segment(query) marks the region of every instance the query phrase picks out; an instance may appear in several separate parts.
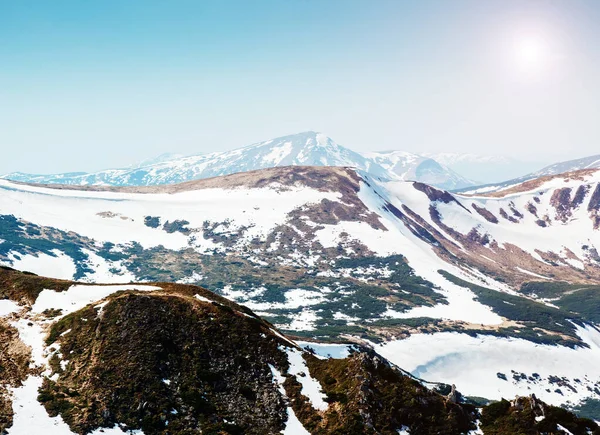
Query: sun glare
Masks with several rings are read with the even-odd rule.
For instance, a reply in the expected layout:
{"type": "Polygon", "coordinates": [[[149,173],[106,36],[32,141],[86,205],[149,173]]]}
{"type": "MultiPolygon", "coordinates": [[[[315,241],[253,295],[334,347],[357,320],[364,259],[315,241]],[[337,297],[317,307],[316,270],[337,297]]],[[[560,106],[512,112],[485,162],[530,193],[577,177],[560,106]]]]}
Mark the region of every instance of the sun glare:
{"type": "Polygon", "coordinates": [[[518,70],[525,74],[532,75],[530,74],[538,75],[550,67],[550,59],[551,61],[550,50],[547,41],[540,37],[526,36],[521,36],[515,40],[513,49],[514,57],[514,61],[518,70]]]}

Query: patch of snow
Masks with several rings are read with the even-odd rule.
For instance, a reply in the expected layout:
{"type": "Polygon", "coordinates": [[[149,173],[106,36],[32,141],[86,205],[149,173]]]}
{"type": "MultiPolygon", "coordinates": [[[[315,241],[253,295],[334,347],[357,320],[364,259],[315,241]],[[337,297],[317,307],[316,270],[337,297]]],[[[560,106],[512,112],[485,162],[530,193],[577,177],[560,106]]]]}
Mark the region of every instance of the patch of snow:
{"type": "Polygon", "coordinates": [[[290,316],[291,322],[287,325],[280,325],[280,328],[295,331],[309,331],[315,329],[315,323],[318,319],[317,314],[313,310],[305,309],[300,312],[290,316]]]}
{"type": "Polygon", "coordinates": [[[12,301],[7,299],[2,299],[4,300],[0,300],[0,317],[5,317],[13,313],[17,312],[20,308],[18,304],[12,301]]]}
{"type": "Polygon", "coordinates": [[[535,273],[527,270],[520,267],[515,267],[515,269],[519,271],[528,275],[543,279],[548,280],[554,280],[553,278],[538,274],[535,273]]]}
{"type": "MultiPolygon", "coordinates": [[[[143,430],[129,430],[125,431],[116,425],[112,428],[100,428],[93,431],[88,435],[144,435],[143,430]]],[[[50,434],[53,435],[55,434],[50,434]]]]}
{"type": "MultiPolygon", "coordinates": [[[[294,412],[292,408],[288,405],[286,409],[287,414],[288,418],[287,420],[285,429],[281,433],[284,435],[311,435],[304,427],[298,419],[294,412]]],[[[273,366],[269,364],[270,369],[273,377],[273,382],[277,385],[280,392],[285,399],[287,399],[287,395],[283,386],[285,379],[279,371],[273,366]]]]}
{"type": "Polygon", "coordinates": [[[557,424],[557,428],[558,430],[562,430],[566,435],[572,435],[574,434],[563,426],[559,424],[557,424]]]}
{"type": "Polygon", "coordinates": [[[484,433],[482,429],[481,428],[481,422],[482,421],[478,420],[476,422],[476,429],[469,431],[467,435],[484,435],[484,433]]]}
{"type": "Polygon", "coordinates": [[[313,407],[318,410],[323,411],[327,410],[329,405],[326,401],[326,395],[322,392],[322,388],[319,382],[311,376],[309,370],[303,357],[302,352],[296,349],[284,349],[288,357],[288,361],[290,365],[288,373],[296,377],[302,386],[301,393],[308,398],[313,407]]]}
{"type": "Polygon", "coordinates": [[[252,298],[256,298],[262,296],[266,292],[267,288],[265,287],[252,288],[245,290],[233,290],[231,286],[227,285],[222,289],[220,293],[227,298],[232,299],[239,302],[243,302],[248,300],[252,298]]]}
{"type": "Polygon", "coordinates": [[[64,316],[85,307],[86,305],[104,298],[118,291],[130,290],[147,291],[160,290],[160,287],[145,285],[108,285],[104,286],[96,285],[77,285],[71,286],[67,291],[59,292],[52,290],[43,290],[39,295],[32,308],[32,313],[41,313],[45,310],[50,309],[61,309],[64,316]]]}
{"type": "Polygon", "coordinates": [[[42,325],[37,322],[33,322],[26,318],[22,318],[12,324],[18,331],[20,339],[28,346],[31,348],[31,361],[30,366],[33,367],[46,364],[44,341],[45,334],[42,325]]]}
{"type": "Polygon", "coordinates": [[[588,385],[591,389],[600,378],[600,332],[591,326],[577,327],[578,336],[591,348],[573,348],[537,344],[523,339],[498,337],[483,335],[472,336],[454,332],[446,332],[430,334],[415,334],[406,339],[375,345],[375,350],[383,356],[416,376],[429,381],[440,381],[456,385],[458,390],[465,395],[477,396],[495,400],[529,395],[533,388],[540,399],[551,404],[560,405],[568,401],[576,404],[593,394],[587,390],[588,385]],[[560,387],[561,393],[554,391],[559,387],[548,380],[550,376],[565,377],[576,391],[564,387],[560,387]],[[540,379],[533,381],[517,381],[511,378],[511,370],[531,376],[534,372],[540,374],[540,379]],[[496,373],[503,373],[507,375],[508,380],[500,379],[496,373]],[[573,381],[580,378],[581,384],[573,381]]]}
{"type": "Polygon", "coordinates": [[[267,154],[262,157],[263,164],[276,166],[288,155],[291,153],[293,147],[291,142],[284,142],[283,144],[277,147],[273,147],[271,151],[267,154]]]}
{"type": "Polygon", "coordinates": [[[204,277],[201,273],[195,271],[188,277],[176,281],[180,284],[193,284],[201,281],[205,278],[204,277]]]}
{"type": "Polygon", "coordinates": [[[204,302],[212,303],[213,301],[209,299],[198,294],[194,295],[194,296],[196,299],[201,301],[204,302]]]}
{"type": "MultiPolygon", "coordinates": [[[[286,300],[284,303],[278,302],[258,302],[248,301],[244,302],[244,305],[253,310],[282,309],[294,309],[319,304],[325,299],[323,292],[300,289],[291,289],[286,291],[284,296],[286,300]]],[[[226,295],[238,294],[230,291],[226,295]]]]}
{"type": "Polygon", "coordinates": [[[25,255],[13,253],[9,253],[9,266],[18,270],[31,272],[41,276],[47,276],[61,279],[72,280],[76,272],[76,268],[72,258],[67,255],[63,252],[58,250],[52,250],[54,256],[39,252],[36,256],[29,254],[25,255]]]}
{"type": "Polygon", "coordinates": [[[126,283],[135,281],[136,277],[123,266],[121,261],[109,261],[89,250],[85,249],[82,252],[88,256],[87,265],[91,268],[93,272],[88,272],[82,280],[82,282],[97,283],[126,283]]]}
{"type": "Polygon", "coordinates": [[[7,429],[8,435],[28,435],[37,434],[60,435],[74,435],[74,434],[60,416],[54,417],[50,417],[41,403],[37,400],[39,388],[42,386],[42,377],[36,376],[31,376],[24,381],[22,386],[11,390],[13,402],[13,410],[14,414],[12,427],[7,429]]]}
{"type": "Polygon", "coordinates": [[[571,258],[563,258],[563,261],[574,267],[578,269],[583,270],[585,269],[584,263],[580,260],[571,258]]]}
{"type": "Polygon", "coordinates": [[[108,304],[109,301],[106,301],[94,306],[95,309],[98,309],[97,317],[101,317],[103,312],[104,307],[108,304]]]}
{"type": "Polygon", "coordinates": [[[333,318],[337,320],[345,320],[349,322],[355,322],[360,320],[361,319],[357,317],[353,317],[346,314],[339,312],[337,312],[333,314],[333,318]]]}

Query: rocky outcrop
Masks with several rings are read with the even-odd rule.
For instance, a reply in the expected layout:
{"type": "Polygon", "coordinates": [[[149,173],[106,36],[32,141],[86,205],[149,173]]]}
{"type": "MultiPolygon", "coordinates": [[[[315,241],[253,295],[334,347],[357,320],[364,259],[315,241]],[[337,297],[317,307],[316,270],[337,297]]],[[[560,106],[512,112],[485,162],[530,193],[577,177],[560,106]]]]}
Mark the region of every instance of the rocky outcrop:
{"type": "Polygon", "coordinates": [[[598,184],[595,189],[592,195],[588,204],[588,210],[593,221],[594,229],[600,229],[600,184],[598,184]]]}
{"type": "Polygon", "coordinates": [[[457,204],[470,213],[470,211],[463,206],[452,194],[444,190],[441,190],[426,184],[418,182],[414,182],[413,185],[415,189],[422,192],[426,194],[430,201],[434,202],[439,201],[448,204],[453,202],[457,204]]]}
{"type": "Polygon", "coordinates": [[[488,210],[483,207],[481,207],[474,203],[472,203],[472,207],[482,216],[489,222],[496,224],[498,223],[498,220],[496,216],[488,210]]]}
{"type": "Polygon", "coordinates": [[[19,338],[18,331],[5,320],[0,319],[0,433],[4,434],[5,429],[11,426],[13,421],[13,413],[9,389],[20,386],[29,373],[30,351],[19,338]]]}
{"type": "Polygon", "coordinates": [[[567,222],[572,217],[573,211],[577,209],[583,202],[590,188],[590,185],[580,185],[573,196],[572,188],[561,188],[554,191],[550,200],[551,205],[555,208],[556,212],[555,218],[563,222],[567,222]]]}
{"type": "Polygon", "coordinates": [[[481,420],[481,428],[484,434],[493,434],[497,435],[510,434],[519,434],[528,435],[570,433],[575,435],[600,434],[600,430],[594,421],[583,418],[579,418],[564,409],[547,405],[537,399],[534,394],[528,397],[516,397],[513,401],[503,400],[484,407],[481,420]]]}

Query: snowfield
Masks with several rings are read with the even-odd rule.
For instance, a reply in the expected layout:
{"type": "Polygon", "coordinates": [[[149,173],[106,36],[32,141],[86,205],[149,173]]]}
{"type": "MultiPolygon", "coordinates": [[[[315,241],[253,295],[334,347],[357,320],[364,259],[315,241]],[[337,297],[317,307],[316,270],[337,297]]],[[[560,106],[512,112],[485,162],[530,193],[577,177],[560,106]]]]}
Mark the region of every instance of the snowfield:
{"type": "Polygon", "coordinates": [[[76,271],[76,268],[72,258],[60,251],[54,250],[54,256],[43,253],[37,253],[37,255],[18,255],[12,254],[10,257],[10,263],[0,261],[0,265],[3,263],[18,270],[31,272],[43,276],[53,277],[59,279],[72,279],[76,271]]]}
{"type": "MultiPolygon", "coordinates": [[[[219,247],[204,237],[195,237],[192,243],[187,236],[177,231],[171,233],[144,225],[145,216],[159,216],[163,222],[187,220],[190,228],[202,228],[204,221],[232,223],[224,232],[246,227],[244,235],[246,242],[256,237],[263,238],[276,226],[285,221],[288,214],[302,205],[317,203],[324,199],[337,200],[340,194],[299,187],[283,191],[274,186],[266,188],[203,189],[170,194],[146,194],[66,190],[62,190],[33,186],[16,185],[0,179],[0,214],[13,215],[18,218],[43,226],[47,226],[66,231],[72,231],[100,242],[120,242],[135,241],[147,249],[161,245],[170,249],[181,249],[191,245],[200,252],[206,252],[219,247]]],[[[54,265],[46,264],[48,271],[54,265]]]]}
{"type": "Polygon", "coordinates": [[[590,326],[578,329],[578,334],[589,347],[573,349],[561,346],[551,346],[536,344],[522,339],[506,338],[479,335],[475,337],[458,333],[417,334],[411,337],[374,346],[376,351],[397,365],[417,376],[428,381],[455,384],[458,390],[465,395],[483,397],[496,400],[503,398],[510,400],[517,395],[525,396],[534,393],[543,401],[555,405],[576,404],[590,395],[588,388],[594,389],[600,382],[600,332],[590,326]],[[499,377],[499,373],[505,375],[506,380],[499,377]],[[556,378],[554,382],[549,381],[550,376],[556,378]],[[526,379],[521,378],[521,374],[526,374],[526,379]]]}

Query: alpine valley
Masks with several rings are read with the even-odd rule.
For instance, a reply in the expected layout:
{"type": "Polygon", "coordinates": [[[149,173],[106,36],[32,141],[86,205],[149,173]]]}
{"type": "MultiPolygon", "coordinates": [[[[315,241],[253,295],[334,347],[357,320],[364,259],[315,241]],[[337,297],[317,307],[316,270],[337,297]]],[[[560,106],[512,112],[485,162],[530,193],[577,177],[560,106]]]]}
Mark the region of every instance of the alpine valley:
{"type": "Polygon", "coordinates": [[[458,188],[472,184],[430,158],[396,152],[359,155],[317,133],[304,133],[217,155],[160,159],[135,168],[83,175],[15,176],[0,181],[0,320],[0,433],[12,435],[32,433],[63,434],[187,434],[191,433],[380,434],[577,434],[600,433],[594,420],[600,420],[600,171],[592,167],[550,173],[495,188],[456,193],[438,187],[458,188]]]}

